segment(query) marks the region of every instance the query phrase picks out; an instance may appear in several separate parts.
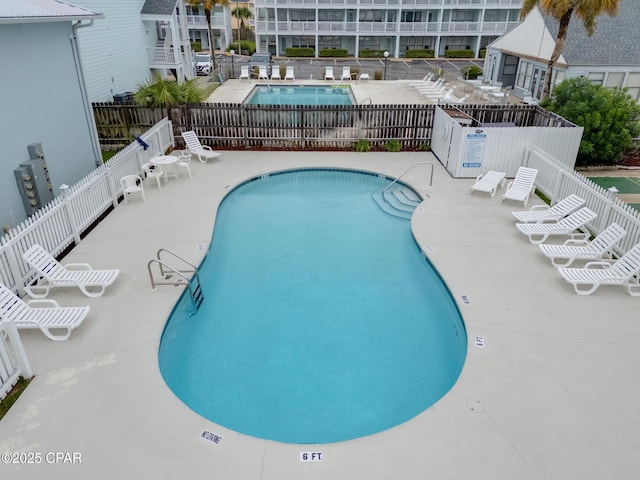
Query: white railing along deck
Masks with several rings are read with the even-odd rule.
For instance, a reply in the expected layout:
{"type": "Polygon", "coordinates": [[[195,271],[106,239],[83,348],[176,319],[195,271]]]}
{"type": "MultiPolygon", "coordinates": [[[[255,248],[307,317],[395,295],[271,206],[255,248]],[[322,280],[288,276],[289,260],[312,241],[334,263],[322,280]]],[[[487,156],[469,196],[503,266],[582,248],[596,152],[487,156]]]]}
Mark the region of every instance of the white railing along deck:
{"type": "Polygon", "coordinates": [[[2,401],[21,377],[28,379],[33,376],[32,370],[25,351],[17,331],[16,325],[12,322],[6,321],[0,321],[0,401],[2,401]]]}
{"type": "Polygon", "coordinates": [[[37,242],[56,257],[73,243],[80,243],[82,233],[111,208],[115,208],[122,193],[120,178],[129,174],[140,174],[142,165],[152,156],[166,151],[170,146],[175,146],[172,122],[165,118],[139,137],[148,145],[147,151],[136,141],[127,146],[107,162],[72,186],[65,189],[55,199],[33,215],[0,238],[0,283],[23,296],[25,286],[33,279],[35,274],[23,260],[22,254],[37,242]]]}

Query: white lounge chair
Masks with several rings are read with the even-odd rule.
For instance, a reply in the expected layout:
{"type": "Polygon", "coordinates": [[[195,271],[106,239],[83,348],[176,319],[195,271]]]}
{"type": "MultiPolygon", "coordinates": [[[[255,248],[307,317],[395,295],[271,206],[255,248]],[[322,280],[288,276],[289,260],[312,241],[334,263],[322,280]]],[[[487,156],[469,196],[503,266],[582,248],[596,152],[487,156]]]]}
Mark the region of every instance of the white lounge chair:
{"type": "Polygon", "coordinates": [[[128,196],[134,194],[139,193],[144,203],[146,203],[146,198],[144,193],[144,189],[142,185],[142,178],[137,175],[126,175],[120,179],[123,192],[124,199],[126,204],[128,204],[128,196]]]}
{"type": "Polygon", "coordinates": [[[294,66],[287,66],[286,69],[285,76],[284,80],[295,80],[294,66]]]}
{"type": "Polygon", "coordinates": [[[327,80],[335,80],[335,77],[333,71],[333,67],[328,66],[326,67],[325,68],[324,79],[327,80]]]}
{"type": "Polygon", "coordinates": [[[35,271],[39,277],[34,283],[24,288],[32,298],[45,298],[53,287],[73,287],[78,288],[88,297],[99,297],[103,295],[106,287],[111,286],[120,273],[119,269],[96,270],[86,263],[75,263],[62,265],[40,245],[35,244],[23,254],[23,258],[35,271]]]}
{"type": "Polygon", "coordinates": [[[240,74],[238,78],[241,79],[245,79],[249,80],[250,78],[250,76],[249,65],[242,65],[241,68],[240,74]]]}
{"type": "Polygon", "coordinates": [[[575,290],[578,295],[588,295],[594,292],[602,285],[617,285],[626,286],[629,294],[633,296],[640,296],[640,282],[638,278],[640,271],[640,244],[636,244],[631,250],[615,261],[601,261],[589,262],[582,268],[559,268],[558,271],[566,281],[572,284],[575,290]]]}
{"type": "Polygon", "coordinates": [[[282,78],[280,72],[280,66],[278,65],[273,65],[272,69],[271,80],[281,80],[282,78]]]}
{"type": "Polygon", "coordinates": [[[267,80],[269,79],[267,67],[266,65],[259,65],[258,79],[262,79],[267,80]]]}
{"type": "Polygon", "coordinates": [[[525,167],[519,167],[519,168],[513,181],[508,184],[507,189],[502,200],[508,199],[516,201],[522,201],[524,205],[526,205],[535,188],[534,182],[539,170],[525,167]]]}
{"type": "Polygon", "coordinates": [[[612,249],[615,244],[623,238],[626,234],[625,230],[616,223],[612,223],[602,232],[589,242],[587,238],[579,239],[569,239],[563,245],[547,244],[540,244],[539,246],[543,254],[550,259],[554,267],[568,267],[576,260],[582,260],[591,261],[600,260],[604,258],[612,258],[612,249]]]}
{"type": "Polygon", "coordinates": [[[222,154],[219,152],[213,151],[210,146],[202,145],[194,131],[184,131],[181,135],[186,143],[187,149],[192,153],[197,155],[200,162],[206,164],[209,159],[214,159],[218,158],[222,154]]]}
{"type": "Polygon", "coordinates": [[[476,179],[476,182],[471,187],[471,194],[475,191],[485,192],[490,193],[491,198],[492,196],[493,198],[498,188],[504,186],[506,173],[491,170],[484,174],[479,175],[476,179]]]}
{"type": "Polygon", "coordinates": [[[0,283],[0,321],[14,321],[18,329],[39,329],[50,339],[56,341],[68,340],[72,330],[82,323],[90,310],[90,306],[74,307],[62,307],[55,301],[50,299],[42,300],[31,300],[26,303],[5,286],[0,283]],[[62,330],[64,334],[54,334],[58,330],[62,330]],[[34,308],[35,305],[43,306],[34,308]]]}
{"type": "Polygon", "coordinates": [[[580,228],[584,227],[588,223],[596,218],[597,214],[586,207],[584,207],[577,211],[555,223],[517,223],[516,226],[520,232],[528,236],[531,243],[538,244],[543,242],[551,236],[566,235],[570,235],[580,228]]]}
{"type": "Polygon", "coordinates": [[[512,213],[516,220],[522,223],[540,223],[552,221],[557,221],[584,205],[585,200],[577,195],[572,194],[550,207],[547,205],[537,205],[532,207],[527,211],[516,211],[512,213]]]}
{"type": "Polygon", "coordinates": [[[359,77],[359,80],[370,80],[371,78],[368,73],[361,73],[359,77]]]}
{"type": "Polygon", "coordinates": [[[350,80],[352,79],[352,75],[349,66],[344,66],[342,72],[341,76],[341,80],[350,80]]]}

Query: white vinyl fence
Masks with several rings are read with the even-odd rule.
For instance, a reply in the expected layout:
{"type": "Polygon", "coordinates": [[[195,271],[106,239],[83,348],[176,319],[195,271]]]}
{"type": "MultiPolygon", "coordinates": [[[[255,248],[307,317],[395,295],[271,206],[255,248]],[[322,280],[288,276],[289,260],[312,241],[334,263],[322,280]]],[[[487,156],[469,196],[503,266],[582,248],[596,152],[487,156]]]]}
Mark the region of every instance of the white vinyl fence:
{"type": "Polygon", "coordinates": [[[169,147],[175,145],[172,124],[165,118],[139,137],[149,146],[145,149],[140,142],[134,141],[101,166],[72,186],[67,188],[52,201],[0,239],[0,282],[18,294],[23,295],[25,286],[33,280],[34,274],[23,260],[22,254],[37,242],[53,255],[57,256],[71,245],[80,243],[84,232],[102,216],[118,205],[118,200],[122,193],[121,177],[131,174],[140,174],[142,164],[147,162],[151,156],[164,153],[169,147]]]}
{"type": "Polygon", "coordinates": [[[33,376],[30,364],[14,323],[13,322],[0,322],[0,401],[6,397],[20,377],[27,379],[33,376]]]}
{"type": "Polygon", "coordinates": [[[618,198],[612,193],[598,185],[578,172],[567,169],[562,163],[546,152],[531,146],[527,151],[524,162],[525,166],[538,169],[538,174],[536,178],[536,188],[550,199],[552,204],[556,203],[571,194],[576,194],[586,200],[586,206],[598,214],[597,218],[588,226],[592,234],[597,234],[604,230],[607,226],[614,222],[621,226],[628,233],[617,246],[615,251],[619,255],[625,253],[640,241],[640,212],[618,198]]]}

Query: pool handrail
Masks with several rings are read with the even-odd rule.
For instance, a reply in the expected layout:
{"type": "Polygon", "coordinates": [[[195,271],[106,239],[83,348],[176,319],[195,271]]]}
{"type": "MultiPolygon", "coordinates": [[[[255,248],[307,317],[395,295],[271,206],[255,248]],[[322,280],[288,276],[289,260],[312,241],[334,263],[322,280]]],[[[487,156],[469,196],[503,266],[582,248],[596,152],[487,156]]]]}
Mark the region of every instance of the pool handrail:
{"type": "Polygon", "coordinates": [[[200,279],[197,268],[186,260],[169,249],[162,248],[157,251],[156,257],[149,261],[147,266],[152,289],[155,292],[157,285],[175,285],[175,282],[163,282],[155,281],[153,275],[152,266],[154,263],[159,265],[161,276],[165,279],[170,278],[171,274],[176,274],[184,280],[190,295],[191,301],[194,308],[194,313],[197,312],[204,298],[201,287],[200,279]],[[188,270],[179,270],[162,261],[160,255],[162,252],[166,252],[190,267],[188,270]],[[191,281],[194,277],[196,280],[195,288],[192,288],[191,281]],[[190,277],[186,276],[190,273],[194,274],[190,277]]]}
{"type": "MultiPolygon", "coordinates": [[[[384,188],[381,193],[383,194],[392,186],[399,181],[401,177],[402,177],[411,170],[415,167],[421,165],[430,165],[431,169],[430,174],[430,182],[429,187],[433,187],[432,186],[434,167],[432,162],[417,162],[411,166],[400,175],[394,179],[391,183],[384,188]]],[[[384,194],[383,197],[384,200],[384,194]]]]}

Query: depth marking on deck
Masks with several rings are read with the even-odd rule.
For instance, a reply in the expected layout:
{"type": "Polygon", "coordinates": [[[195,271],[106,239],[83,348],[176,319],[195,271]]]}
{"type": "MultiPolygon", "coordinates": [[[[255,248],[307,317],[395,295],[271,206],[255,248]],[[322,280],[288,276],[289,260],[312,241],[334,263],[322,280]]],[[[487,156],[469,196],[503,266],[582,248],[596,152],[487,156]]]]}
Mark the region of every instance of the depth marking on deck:
{"type": "Polygon", "coordinates": [[[475,346],[478,348],[484,348],[485,346],[485,342],[484,337],[480,336],[476,336],[475,339],[475,346]]]}
{"type": "Polygon", "coordinates": [[[468,304],[470,304],[470,301],[467,295],[462,295],[461,298],[463,302],[463,303],[468,304]]]}
{"type": "Polygon", "coordinates": [[[200,436],[200,438],[217,445],[221,443],[223,437],[221,435],[211,432],[207,430],[204,430],[200,436]]]}
{"type": "Polygon", "coordinates": [[[299,462],[320,462],[324,460],[323,453],[324,452],[300,452],[299,462]]]}

